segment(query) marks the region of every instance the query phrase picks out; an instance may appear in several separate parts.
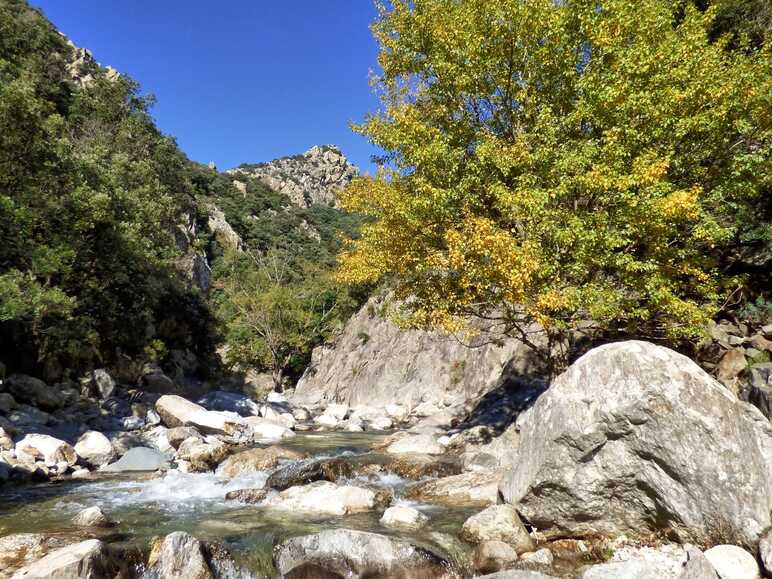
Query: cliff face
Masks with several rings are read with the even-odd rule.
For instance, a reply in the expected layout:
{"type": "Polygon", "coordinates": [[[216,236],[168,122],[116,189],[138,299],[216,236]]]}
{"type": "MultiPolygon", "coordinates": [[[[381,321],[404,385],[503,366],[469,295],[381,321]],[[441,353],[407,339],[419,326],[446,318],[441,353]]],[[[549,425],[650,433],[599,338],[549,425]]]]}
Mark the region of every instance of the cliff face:
{"type": "Polygon", "coordinates": [[[292,203],[303,208],[315,204],[335,205],[337,193],[349,184],[358,173],[358,169],[352,165],[337,147],[328,145],[314,147],[301,155],[280,158],[267,163],[253,164],[245,164],[231,171],[235,178],[240,174],[259,179],[270,188],[288,196],[292,203]]]}
{"type": "Polygon", "coordinates": [[[380,303],[372,298],[346,325],[342,333],[334,343],[319,347],[314,351],[311,365],[298,383],[293,398],[294,403],[306,405],[335,402],[376,407],[397,403],[413,408],[425,403],[438,408],[462,404],[475,399],[503,383],[507,376],[532,373],[537,366],[529,349],[512,338],[499,343],[470,347],[453,337],[434,332],[401,329],[388,319],[379,314],[380,303]]]}

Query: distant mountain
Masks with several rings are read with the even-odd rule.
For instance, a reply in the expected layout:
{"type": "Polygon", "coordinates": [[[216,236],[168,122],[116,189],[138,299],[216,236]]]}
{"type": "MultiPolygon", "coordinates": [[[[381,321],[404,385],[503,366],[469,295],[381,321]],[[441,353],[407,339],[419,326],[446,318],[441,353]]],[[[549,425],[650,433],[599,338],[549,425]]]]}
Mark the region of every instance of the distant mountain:
{"type": "Polygon", "coordinates": [[[349,162],[339,148],[333,145],[314,146],[304,154],[279,158],[267,163],[244,164],[228,172],[234,175],[241,174],[258,179],[270,188],[286,195],[292,203],[300,207],[309,207],[315,204],[335,206],[338,192],[347,186],[359,173],[358,168],[349,162]]]}

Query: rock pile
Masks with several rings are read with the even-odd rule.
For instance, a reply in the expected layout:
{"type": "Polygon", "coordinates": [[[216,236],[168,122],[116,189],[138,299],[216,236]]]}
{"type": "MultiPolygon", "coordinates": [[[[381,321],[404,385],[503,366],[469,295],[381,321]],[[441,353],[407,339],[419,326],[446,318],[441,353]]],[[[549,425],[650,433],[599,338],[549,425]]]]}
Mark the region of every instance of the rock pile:
{"type": "MultiPolygon", "coordinates": [[[[19,419],[4,418],[0,439],[1,474],[22,464],[47,476],[89,476],[90,471],[124,472],[176,468],[185,472],[214,472],[220,485],[257,473],[255,488],[230,487],[225,498],[246,508],[271,511],[276,520],[334,519],[336,528],[280,541],[272,553],[275,567],[285,576],[463,577],[493,572],[492,577],[605,579],[627,577],[675,579],[757,578],[772,567],[772,427],[765,416],[687,358],[671,350],[645,342],[631,341],[604,345],[587,353],[520,410],[518,420],[502,430],[467,420],[460,423],[442,408],[420,420],[406,404],[352,406],[333,401],[301,407],[275,393],[259,401],[231,392],[214,391],[194,402],[172,393],[155,396],[153,406],[142,410],[141,426],[131,431],[105,432],[85,427],[69,440],[40,432],[18,432],[19,419]],[[291,448],[295,429],[379,432],[388,426],[404,429],[379,439],[371,457],[309,457],[291,448]],[[454,535],[445,537],[431,528],[438,506],[474,510],[454,535]],[[344,520],[359,521],[362,513],[386,534],[339,528],[344,520]],[[392,472],[413,480],[385,488],[382,483],[392,472]],[[394,533],[420,537],[421,541],[393,538],[394,533]]],[[[226,552],[184,533],[174,533],[152,545],[146,578],[240,576],[241,571],[226,552]]],[[[9,551],[28,544],[30,556],[18,556],[15,568],[58,573],[73,561],[99,578],[102,567],[113,573],[115,558],[102,541],[59,544],[22,536],[0,541],[9,551]]],[[[97,505],[78,514],[71,524],[84,532],[95,533],[114,522],[97,505]]],[[[79,396],[105,396],[120,408],[123,386],[90,376],[79,396]]],[[[19,377],[11,383],[33,383],[27,395],[52,406],[42,385],[19,377]]],[[[21,406],[10,388],[3,397],[5,417],[21,406]]],[[[66,401],[52,413],[67,411],[66,401]]]]}
{"type": "Polygon", "coordinates": [[[712,371],[718,380],[745,400],[757,406],[767,418],[772,417],[772,324],[754,328],[747,323],[732,323],[726,320],[716,323],[711,323],[707,329],[711,340],[703,344],[698,354],[701,365],[712,371]]]}

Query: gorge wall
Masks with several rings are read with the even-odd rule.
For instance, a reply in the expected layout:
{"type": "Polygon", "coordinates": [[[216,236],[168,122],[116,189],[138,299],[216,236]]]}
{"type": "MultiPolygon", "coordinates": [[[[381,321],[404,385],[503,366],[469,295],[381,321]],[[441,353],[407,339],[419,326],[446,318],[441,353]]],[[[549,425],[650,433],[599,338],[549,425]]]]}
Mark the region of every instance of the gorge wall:
{"type": "Polygon", "coordinates": [[[516,376],[523,376],[539,371],[533,352],[520,342],[512,338],[472,347],[451,336],[435,332],[401,329],[383,313],[381,300],[373,298],[349,320],[339,337],[332,343],[315,348],[311,364],[297,384],[293,399],[294,403],[311,405],[333,402],[380,407],[394,402],[414,408],[422,404],[432,407],[453,406],[476,398],[516,376]]]}

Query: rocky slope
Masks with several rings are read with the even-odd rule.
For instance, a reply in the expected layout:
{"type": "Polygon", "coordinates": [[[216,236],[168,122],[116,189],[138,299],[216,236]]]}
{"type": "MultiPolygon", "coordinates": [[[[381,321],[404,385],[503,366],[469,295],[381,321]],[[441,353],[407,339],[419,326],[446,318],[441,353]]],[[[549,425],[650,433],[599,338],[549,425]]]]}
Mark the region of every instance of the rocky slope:
{"type": "MultiPolygon", "coordinates": [[[[437,333],[400,329],[383,313],[383,301],[373,297],[347,324],[336,340],[315,349],[309,367],[298,382],[292,399],[295,403],[305,405],[322,405],[330,403],[343,403],[354,407],[362,405],[383,408],[390,404],[405,405],[412,410],[430,411],[447,407],[460,408],[490,393],[485,412],[505,413],[504,404],[518,405],[518,400],[506,399],[513,393],[502,387],[518,378],[520,383],[535,384],[542,373],[538,361],[530,350],[517,340],[511,339],[471,348],[450,336],[437,333]]],[[[759,361],[772,354],[772,325],[749,329],[748,323],[736,325],[725,322],[710,325],[698,362],[731,391],[760,409],[769,418],[772,405],[772,363],[759,361]]],[[[517,412],[509,412],[508,418],[513,419],[517,412]]]]}
{"type": "Polygon", "coordinates": [[[359,173],[358,169],[348,161],[339,148],[333,145],[313,146],[302,155],[283,157],[267,163],[251,164],[244,164],[230,172],[238,179],[239,174],[259,179],[270,188],[286,195],[296,206],[307,207],[313,204],[335,205],[337,193],[351,182],[359,173]]]}
{"type": "Polygon", "coordinates": [[[396,403],[426,415],[446,407],[459,408],[512,378],[538,372],[538,366],[530,350],[517,340],[509,339],[476,347],[470,347],[451,336],[433,332],[401,329],[382,313],[382,302],[374,297],[350,319],[342,333],[334,342],[315,349],[308,369],[299,381],[293,396],[294,403],[309,405],[332,403],[343,403],[353,406],[365,405],[380,408],[396,403]]]}

